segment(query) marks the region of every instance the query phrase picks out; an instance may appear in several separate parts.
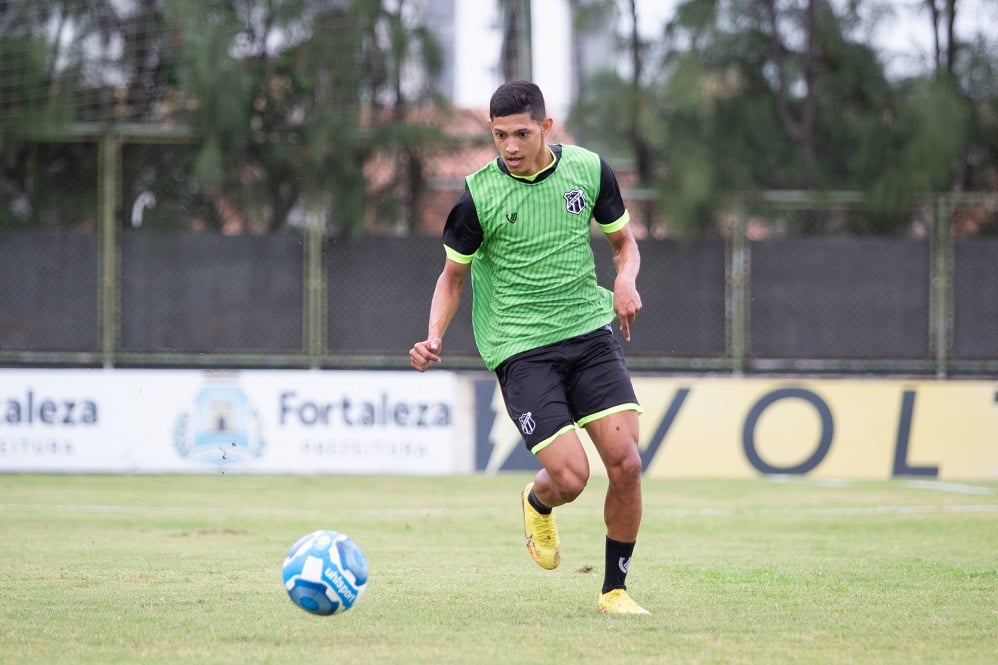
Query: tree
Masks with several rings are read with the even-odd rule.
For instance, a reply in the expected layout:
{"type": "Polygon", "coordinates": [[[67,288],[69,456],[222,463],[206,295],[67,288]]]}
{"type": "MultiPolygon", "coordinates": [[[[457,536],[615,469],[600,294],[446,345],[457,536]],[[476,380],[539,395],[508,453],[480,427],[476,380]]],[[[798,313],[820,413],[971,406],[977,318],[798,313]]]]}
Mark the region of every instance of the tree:
{"type": "Polygon", "coordinates": [[[532,36],[531,13],[531,0],[498,0],[502,23],[502,42],[500,58],[500,67],[505,81],[532,78],[532,55],[531,44],[532,36]]]}
{"type": "MultiPolygon", "coordinates": [[[[406,88],[406,68],[429,70],[439,66],[438,50],[405,2],[394,3],[394,12],[381,2],[294,0],[280,2],[204,3],[193,0],[170,0],[171,20],[183,36],[183,89],[196,103],[190,121],[205,135],[198,173],[242,209],[263,211],[265,227],[276,230],[296,215],[302,219],[320,217],[330,231],[356,233],[362,228],[367,208],[364,165],[376,152],[398,146],[410,121],[406,112],[410,104],[430,101],[428,85],[406,88]],[[267,192],[266,200],[258,200],[261,190],[267,192]],[[247,179],[260,187],[246,187],[247,179]]],[[[421,179],[414,144],[406,170],[396,170],[396,181],[408,182],[409,205],[418,205],[421,179]]]]}
{"type": "MultiPolygon", "coordinates": [[[[626,145],[626,157],[633,163],[640,191],[651,191],[659,174],[655,153],[657,149],[654,124],[648,121],[655,106],[654,81],[645,71],[649,47],[639,33],[640,20],[636,0],[627,0],[620,15],[615,0],[573,0],[570,4],[574,30],[589,35],[604,33],[606,24],[624,16],[626,33],[618,38],[628,66],[626,78],[610,67],[597,71],[590,81],[577,82],[577,101],[569,117],[570,126],[589,143],[607,154],[616,155],[626,145]]],[[[637,219],[647,228],[653,225],[654,204],[645,198],[634,212],[637,219]]],[[[578,69],[582,69],[583,40],[576,36],[573,40],[573,61],[578,69]]]]}
{"type": "Polygon", "coordinates": [[[827,0],[685,0],[665,29],[658,49],[649,45],[653,65],[637,62],[639,39],[632,30],[626,55],[632,71],[649,73],[633,78],[629,107],[623,108],[614,94],[582,98],[574,116],[603,120],[617,116],[630,120],[607,123],[616,140],[635,147],[634,126],[652,151],[632,150],[638,172],[651,173],[672,233],[713,233],[719,215],[745,196],[768,189],[859,190],[866,193],[869,205],[863,214],[849,218],[850,229],[885,233],[906,227],[912,205],[920,196],[964,183],[981,182],[980,171],[994,172],[994,106],[994,88],[972,99],[966,92],[971,80],[978,91],[993,82],[993,55],[976,50],[973,57],[963,58],[963,44],[954,34],[956,0],[947,0],[944,10],[927,0],[934,25],[943,25],[947,40],[937,39],[935,72],[898,81],[889,80],[877,50],[858,36],[862,7],[874,7],[874,0],[837,3],[827,0]]]}
{"type": "Polygon", "coordinates": [[[81,85],[89,57],[103,57],[114,35],[118,34],[120,23],[110,0],[54,0],[44,3],[23,1],[0,3],[0,200],[11,203],[0,208],[0,225],[48,225],[93,223],[93,213],[86,219],[79,211],[95,210],[96,188],[90,183],[69,181],[68,177],[77,172],[92,154],[79,144],[30,142],[24,139],[56,136],[75,120],[93,120],[109,98],[106,89],[91,79],[81,85]]]}
{"type": "MultiPolygon", "coordinates": [[[[200,141],[182,178],[184,195],[194,202],[171,216],[174,224],[224,225],[263,231],[318,219],[332,232],[358,233],[368,216],[378,222],[380,214],[413,228],[425,183],[421,167],[421,151],[434,137],[415,116],[425,106],[439,106],[428,85],[440,63],[440,52],[421,20],[418,3],[408,0],[170,0],[54,0],[50,2],[0,3],[0,137],[18,144],[5,148],[3,190],[15,198],[44,202],[56,199],[32,190],[29,181],[40,160],[32,155],[39,147],[23,140],[41,135],[73,137],[74,123],[91,122],[111,130],[142,123],[154,132],[167,127],[187,127],[200,141]],[[402,154],[381,196],[402,201],[399,207],[369,206],[365,165],[378,153],[402,154]]],[[[123,173],[126,195],[136,197],[144,187],[178,187],[174,164],[151,158],[142,172],[123,173]]],[[[162,148],[172,158],[191,159],[184,151],[162,148]]]]}
{"type": "Polygon", "coordinates": [[[998,81],[996,77],[998,65],[998,48],[983,30],[967,39],[959,39],[956,33],[958,6],[957,0],[922,0],[930,21],[933,38],[933,56],[934,70],[930,87],[938,105],[953,107],[951,111],[961,122],[955,129],[965,128],[960,137],[964,142],[957,150],[959,154],[950,166],[950,189],[959,190],[984,188],[993,190],[998,188],[998,125],[998,81]]]}

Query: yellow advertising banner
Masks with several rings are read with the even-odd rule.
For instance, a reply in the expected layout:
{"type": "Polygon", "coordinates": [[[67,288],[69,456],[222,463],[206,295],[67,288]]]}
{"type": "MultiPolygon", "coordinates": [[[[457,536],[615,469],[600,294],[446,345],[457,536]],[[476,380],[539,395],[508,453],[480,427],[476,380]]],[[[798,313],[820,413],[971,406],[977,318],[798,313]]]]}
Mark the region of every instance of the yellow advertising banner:
{"type": "MultiPolygon", "coordinates": [[[[946,480],[998,479],[998,381],[913,381],[870,379],[777,379],[688,377],[635,378],[635,389],[646,411],[641,420],[641,447],[646,475],[669,477],[756,477],[762,474],[794,474],[812,477],[881,479],[916,476],[946,480]]],[[[594,458],[593,471],[602,469],[594,458]]]]}

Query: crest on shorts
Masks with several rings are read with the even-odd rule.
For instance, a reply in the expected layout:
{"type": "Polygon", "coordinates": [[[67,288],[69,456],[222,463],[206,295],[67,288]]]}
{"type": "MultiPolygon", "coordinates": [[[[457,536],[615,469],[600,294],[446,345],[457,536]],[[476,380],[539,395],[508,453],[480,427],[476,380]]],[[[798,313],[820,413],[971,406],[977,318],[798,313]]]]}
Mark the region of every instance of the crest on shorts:
{"type": "Polygon", "coordinates": [[[578,216],[586,208],[586,203],[583,190],[578,188],[564,193],[564,197],[567,211],[578,216]]]}
{"type": "Polygon", "coordinates": [[[522,414],[517,418],[520,429],[525,436],[530,435],[535,430],[536,424],[532,416],[532,412],[527,412],[522,414]]]}

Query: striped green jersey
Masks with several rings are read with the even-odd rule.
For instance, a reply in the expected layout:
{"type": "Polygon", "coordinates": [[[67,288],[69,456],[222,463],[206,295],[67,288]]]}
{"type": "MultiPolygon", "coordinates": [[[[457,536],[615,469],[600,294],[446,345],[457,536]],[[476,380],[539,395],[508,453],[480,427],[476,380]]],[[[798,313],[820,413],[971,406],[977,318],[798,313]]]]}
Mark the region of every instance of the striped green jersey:
{"type": "Polygon", "coordinates": [[[451,240],[460,233],[444,231],[448,258],[471,264],[473,302],[472,321],[476,344],[486,366],[491,370],[512,355],[592,331],[614,320],[613,293],[598,285],[590,239],[591,222],[599,200],[597,221],[607,234],[622,227],[628,220],[615,178],[598,155],[578,146],[551,146],[556,161],[543,176],[530,181],[509,175],[498,158],[465,179],[481,233],[470,243],[451,240]],[[609,192],[601,193],[601,182],[609,192]]]}

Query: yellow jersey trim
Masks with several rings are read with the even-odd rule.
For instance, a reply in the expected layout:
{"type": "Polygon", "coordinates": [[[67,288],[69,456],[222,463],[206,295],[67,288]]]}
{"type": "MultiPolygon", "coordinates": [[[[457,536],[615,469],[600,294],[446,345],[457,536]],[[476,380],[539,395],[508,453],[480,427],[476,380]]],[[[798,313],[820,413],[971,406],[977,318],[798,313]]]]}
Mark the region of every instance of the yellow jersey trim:
{"type": "Polygon", "coordinates": [[[629,213],[626,209],[622,216],[615,221],[608,224],[599,224],[600,227],[605,234],[609,234],[619,230],[629,223],[630,220],[629,213]]]}
{"type": "Polygon", "coordinates": [[[468,255],[460,253],[446,245],[444,245],[445,253],[447,258],[459,263],[467,265],[471,263],[474,257],[474,254],[468,255]]]}

